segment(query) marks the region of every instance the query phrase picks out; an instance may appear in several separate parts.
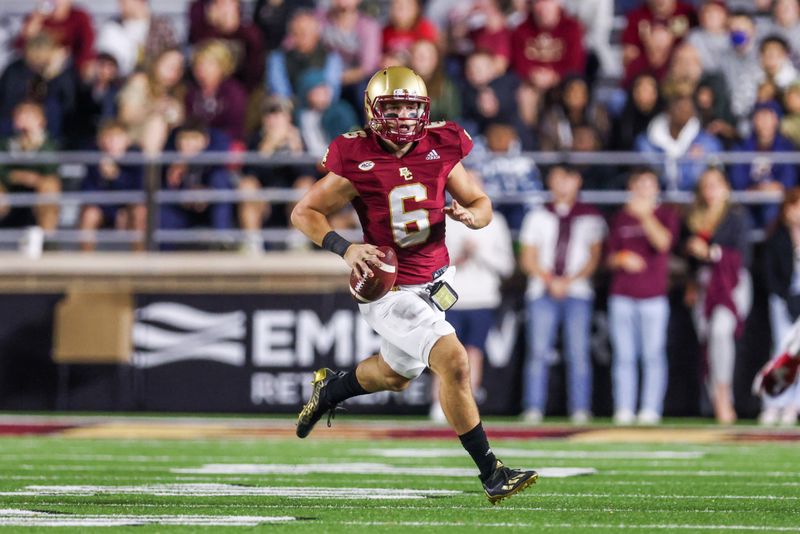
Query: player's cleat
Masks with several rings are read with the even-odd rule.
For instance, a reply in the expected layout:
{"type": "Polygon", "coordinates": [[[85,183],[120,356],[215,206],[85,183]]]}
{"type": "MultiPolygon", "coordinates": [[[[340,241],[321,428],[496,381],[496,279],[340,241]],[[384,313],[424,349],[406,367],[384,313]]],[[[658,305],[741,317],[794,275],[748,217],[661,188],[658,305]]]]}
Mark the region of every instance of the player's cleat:
{"type": "Polygon", "coordinates": [[[800,358],[785,353],[777,358],[769,362],[759,371],[754,380],[752,390],[755,395],[766,394],[772,396],[777,396],[787,389],[796,381],[800,364],[800,358]]]}
{"type": "Polygon", "coordinates": [[[483,482],[483,486],[488,499],[493,505],[504,499],[522,491],[537,481],[538,477],[538,472],[531,470],[520,470],[508,468],[498,459],[495,470],[487,480],[483,482]]]}
{"type": "Polygon", "coordinates": [[[338,373],[328,368],[323,368],[316,370],[312,381],[313,387],[311,397],[304,406],[299,415],[296,428],[296,435],[300,438],[305,438],[311,431],[317,422],[328,412],[328,427],[330,427],[337,405],[328,403],[324,400],[324,389],[333,381],[337,380],[346,373],[340,372],[338,373]]]}

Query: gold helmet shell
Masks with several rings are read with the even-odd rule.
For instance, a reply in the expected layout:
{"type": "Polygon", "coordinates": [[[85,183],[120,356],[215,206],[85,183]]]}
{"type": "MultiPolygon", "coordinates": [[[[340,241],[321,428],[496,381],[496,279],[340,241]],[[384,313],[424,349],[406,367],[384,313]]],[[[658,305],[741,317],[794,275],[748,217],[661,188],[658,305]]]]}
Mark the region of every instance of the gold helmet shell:
{"type": "Polygon", "coordinates": [[[379,136],[398,144],[404,144],[422,139],[427,134],[426,127],[430,121],[430,100],[425,83],[422,78],[410,68],[399,66],[392,66],[378,71],[370,80],[365,91],[364,103],[367,122],[367,126],[379,136]],[[419,111],[415,116],[402,118],[403,126],[407,126],[410,121],[414,121],[414,126],[405,131],[401,127],[400,120],[397,116],[389,117],[384,115],[383,104],[389,101],[395,102],[399,101],[419,104],[419,111]]]}

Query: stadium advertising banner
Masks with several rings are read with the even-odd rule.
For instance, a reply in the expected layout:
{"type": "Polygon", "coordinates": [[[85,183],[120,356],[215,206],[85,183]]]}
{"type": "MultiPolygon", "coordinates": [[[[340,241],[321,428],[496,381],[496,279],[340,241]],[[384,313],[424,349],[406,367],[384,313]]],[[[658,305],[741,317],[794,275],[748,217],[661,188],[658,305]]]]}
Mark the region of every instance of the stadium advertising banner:
{"type": "MultiPolygon", "coordinates": [[[[312,371],[323,366],[349,371],[362,359],[378,351],[381,340],[363,320],[349,293],[321,293],[317,294],[136,294],[132,336],[133,348],[130,365],[56,365],[52,360],[54,308],[62,295],[1,295],[5,317],[0,326],[0,366],[0,409],[50,409],[54,407],[82,410],[120,410],[283,413],[295,412],[310,395],[312,371]]],[[[492,413],[513,413],[518,409],[519,373],[513,369],[518,363],[517,322],[512,312],[492,333],[485,371],[485,388],[477,394],[483,407],[492,413]]],[[[430,377],[427,372],[401,393],[383,392],[350,400],[347,409],[359,413],[427,413],[430,402],[430,377]]]]}
{"type": "MultiPolygon", "coordinates": [[[[133,334],[134,350],[132,363],[140,377],[141,398],[147,410],[181,410],[256,412],[293,412],[310,396],[312,371],[324,366],[339,370],[350,370],[361,360],[379,350],[381,338],[364,322],[349,293],[327,294],[209,295],[139,295],[133,334]]],[[[496,376],[514,377],[519,374],[506,372],[515,363],[516,327],[510,323],[493,334],[492,361],[487,362],[486,408],[503,413],[514,409],[514,389],[489,377],[496,376]]],[[[350,411],[365,413],[427,413],[430,402],[430,376],[426,373],[400,394],[385,392],[353,399],[347,403],[350,411]]]]}
{"type": "MultiPolygon", "coordinates": [[[[380,348],[379,338],[362,319],[349,293],[303,294],[135,294],[135,312],[131,335],[134,346],[129,365],[56,365],[52,358],[54,311],[63,294],[0,294],[0,410],[102,410],[261,413],[294,413],[310,395],[312,371],[323,366],[345,371],[380,348]]],[[[482,385],[475,395],[483,414],[511,415],[520,413],[525,351],[524,315],[517,302],[505,301],[487,339],[482,385]]],[[[691,319],[681,304],[680,292],[671,295],[672,312],[668,337],[669,385],[665,402],[666,415],[697,415],[704,410],[703,380],[705,367],[702,350],[692,332],[691,319]]],[[[765,297],[757,290],[754,306],[738,350],[735,383],[737,408],[743,414],[757,414],[758,401],[748,393],[752,377],[769,355],[769,339],[758,334],[768,331],[765,297]]],[[[426,372],[401,394],[384,392],[348,400],[347,409],[355,413],[427,414],[430,402],[430,375],[426,372]]],[[[604,299],[597,298],[591,345],[594,367],[593,412],[604,416],[612,412],[611,362],[604,299]]],[[[552,353],[547,413],[564,414],[566,409],[566,379],[561,350],[552,353]]]]}

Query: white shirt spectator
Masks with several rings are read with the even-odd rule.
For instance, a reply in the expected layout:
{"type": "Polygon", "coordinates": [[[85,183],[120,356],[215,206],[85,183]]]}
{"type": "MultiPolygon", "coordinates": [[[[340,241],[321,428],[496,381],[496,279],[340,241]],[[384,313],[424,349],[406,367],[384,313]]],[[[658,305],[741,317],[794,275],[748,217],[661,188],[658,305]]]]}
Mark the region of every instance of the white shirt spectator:
{"type": "MultiPolygon", "coordinates": [[[[538,263],[542,269],[552,272],[556,266],[560,219],[566,216],[569,220],[569,236],[566,245],[566,254],[564,268],[564,276],[572,276],[580,272],[591,258],[591,247],[603,240],[607,232],[606,224],[601,214],[590,206],[576,202],[570,212],[559,215],[556,207],[544,206],[533,209],[524,219],[520,235],[520,244],[536,247],[538,263]]],[[[594,291],[588,279],[575,279],[570,285],[567,292],[568,297],[588,299],[593,297],[594,291]]],[[[545,295],[545,282],[539,277],[530,277],[526,294],[528,299],[535,299],[545,295]]]]}
{"type": "Polygon", "coordinates": [[[506,222],[502,215],[495,213],[491,222],[484,228],[473,230],[458,222],[448,218],[446,224],[446,244],[452,263],[457,267],[453,286],[460,298],[453,309],[459,310],[497,308],[501,301],[500,287],[502,279],[511,275],[515,265],[515,259],[512,248],[512,239],[506,222]]]}

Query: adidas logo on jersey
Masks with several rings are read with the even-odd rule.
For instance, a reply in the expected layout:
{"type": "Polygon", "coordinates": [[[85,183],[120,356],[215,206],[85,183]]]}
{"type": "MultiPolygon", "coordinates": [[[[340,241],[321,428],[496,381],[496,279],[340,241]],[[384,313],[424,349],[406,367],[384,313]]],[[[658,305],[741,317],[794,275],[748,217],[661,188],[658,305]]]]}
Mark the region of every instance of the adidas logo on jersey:
{"type": "Polygon", "coordinates": [[[440,157],[438,153],[435,149],[433,149],[426,155],[426,160],[436,160],[440,159],[440,157]]]}

